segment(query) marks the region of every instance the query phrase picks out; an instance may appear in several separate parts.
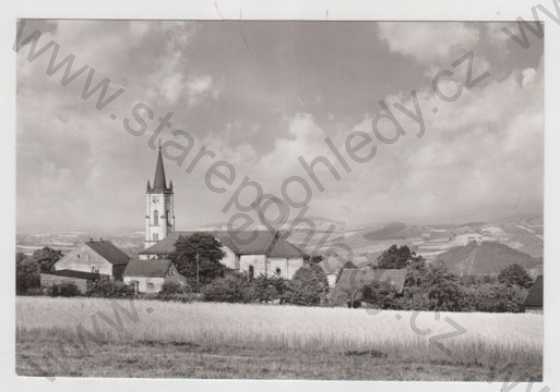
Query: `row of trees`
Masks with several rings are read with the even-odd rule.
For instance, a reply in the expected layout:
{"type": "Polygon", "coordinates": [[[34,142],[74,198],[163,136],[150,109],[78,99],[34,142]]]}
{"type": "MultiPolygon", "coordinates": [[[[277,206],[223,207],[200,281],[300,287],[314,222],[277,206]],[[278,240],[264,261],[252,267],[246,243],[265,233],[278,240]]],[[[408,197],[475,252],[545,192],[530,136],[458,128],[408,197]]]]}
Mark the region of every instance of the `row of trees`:
{"type": "Polygon", "coordinates": [[[407,246],[398,247],[393,245],[378,257],[376,268],[406,268],[406,278],[402,294],[397,293],[393,287],[383,282],[374,282],[361,288],[360,298],[364,302],[376,307],[390,309],[429,310],[517,312],[523,311],[523,303],[527,294],[527,290],[533,283],[532,279],[524,268],[516,264],[511,265],[505,268],[496,276],[468,276],[460,277],[452,273],[441,263],[426,264],[426,260],[412,252],[407,246]]]}

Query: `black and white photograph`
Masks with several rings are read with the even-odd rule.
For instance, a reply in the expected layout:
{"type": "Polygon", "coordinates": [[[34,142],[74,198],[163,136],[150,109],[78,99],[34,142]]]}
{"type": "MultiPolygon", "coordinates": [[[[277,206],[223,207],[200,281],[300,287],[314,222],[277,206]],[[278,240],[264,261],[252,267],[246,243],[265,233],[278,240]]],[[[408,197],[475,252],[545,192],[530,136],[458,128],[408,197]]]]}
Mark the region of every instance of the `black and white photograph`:
{"type": "Polygon", "coordinates": [[[220,4],[209,2],[215,18],[141,19],[21,17],[13,20],[12,60],[15,64],[15,250],[11,260],[15,295],[14,370],[18,377],[45,379],[56,383],[59,378],[428,381],[543,383],[545,264],[559,262],[545,257],[545,30],[558,28],[552,1],[536,22],[528,17],[506,20],[414,20],[336,19],[325,10],[321,19],[245,19],[221,14],[220,4]]]}

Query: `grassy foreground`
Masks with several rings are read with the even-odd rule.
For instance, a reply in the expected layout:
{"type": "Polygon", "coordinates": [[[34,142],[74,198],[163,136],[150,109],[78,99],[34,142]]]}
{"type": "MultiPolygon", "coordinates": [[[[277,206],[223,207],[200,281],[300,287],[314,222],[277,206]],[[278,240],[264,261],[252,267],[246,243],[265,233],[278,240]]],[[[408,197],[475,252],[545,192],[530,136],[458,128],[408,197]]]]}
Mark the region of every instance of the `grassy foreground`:
{"type": "Polygon", "coordinates": [[[202,303],[183,304],[169,302],[71,298],[19,297],[16,306],[16,370],[19,375],[48,376],[250,378],[362,379],[379,380],[498,380],[537,381],[542,378],[542,356],[543,320],[541,315],[526,314],[443,313],[391,311],[378,312],[358,309],[202,303]]]}

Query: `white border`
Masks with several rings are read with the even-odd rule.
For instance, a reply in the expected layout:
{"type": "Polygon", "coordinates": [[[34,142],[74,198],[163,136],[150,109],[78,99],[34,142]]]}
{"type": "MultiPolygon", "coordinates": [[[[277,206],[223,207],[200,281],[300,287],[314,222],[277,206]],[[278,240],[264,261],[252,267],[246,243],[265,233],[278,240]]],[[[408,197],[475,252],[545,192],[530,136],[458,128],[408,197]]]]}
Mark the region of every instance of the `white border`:
{"type": "MultiPolygon", "coordinates": [[[[1,194],[1,204],[4,208],[4,224],[0,225],[0,247],[4,269],[0,291],[1,304],[5,316],[0,324],[2,343],[0,347],[0,367],[3,372],[2,385],[23,391],[41,388],[54,391],[72,391],[78,388],[83,392],[106,388],[119,388],[123,391],[162,387],[166,390],[179,390],[204,388],[245,391],[266,388],[269,392],[297,388],[319,388],[323,391],[337,391],[341,389],[368,390],[375,388],[390,391],[416,388],[433,391],[462,391],[481,390],[499,392],[502,383],[454,383],[354,381],[214,381],[171,379],[102,379],[58,378],[53,382],[40,378],[16,377],[14,352],[15,314],[14,297],[15,201],[15,53],[11,50],[15,33],[15,20],[19,17],[60,18],[164,19],[239,19],[241,14],[244,19],[293,19],[326,20],[363,20],[514,20],[521,16],[528,20],[533,18],[530,8],[540,3],[554,13],[554,1],[560,6],[560,0],[512,1],[505,0],[449,1],[442,0],[338,1],[305,2],[294,0],[271,1],[257,0],[250,1],[198,0],[126,0],[96,0],[88,4],[74,0],[22,1],[3,5],[0,36],[2,51],[0,97],[1,101],[3,140],[0,156],[2,171],[2,183],[8,186],[1,194]]],[[[557,219],[560,207],[554,202],[560,200],[560,188],[555,169],[560,167],[560,112],[557,107],[560,100],[559,80],[560,24],[545,18],[545,111],[546,115],[545,154],[545,328],[544,384],[534,384],[532,391],[540,391],[546,384],[552,391],[560,387],[558,372],[553,371],[558,367],[560,351],[551,349],[560,347],[560,335],[554,327],[559,324],[560,303],[553,279],[560,275],[560,232],[557,219]]],[[[526,384],[518,384],[512,391],[525,391],[526,384]]]]}

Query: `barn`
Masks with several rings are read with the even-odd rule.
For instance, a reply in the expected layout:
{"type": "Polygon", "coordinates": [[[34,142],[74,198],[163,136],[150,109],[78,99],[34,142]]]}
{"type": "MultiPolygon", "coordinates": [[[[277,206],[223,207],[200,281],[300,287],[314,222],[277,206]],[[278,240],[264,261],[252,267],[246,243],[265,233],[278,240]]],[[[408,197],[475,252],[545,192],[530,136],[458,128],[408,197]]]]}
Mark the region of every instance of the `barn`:
{"type": "MultiPolygon", "coordinates": [[[[287,279],[291,279],[297,270],[304,264],[304,252],[283,238],[280,234],[269,231],[237,231],[233,232],[225,231],[209,231],[204,233],[212,234],[222,246],[225,256],[221,261],[226,267],[255,276],[261,275],[270,276],[277,276],[287,279]]],[[[180,236],[189,236],[195,233],[191,231],[178,231],[167,234],[168,236],[154,245],[142,251],[139,256],[142,259],[149,259],[168,258],[175,250],[175,244],[180,236]]]]}
{"type": "Polygon", "coordinates": [[[403,290],[406,277],[406,269],[374,269],[370,267],[362,268],[345,268],[341,271],[340,276],[331,295],[331,302],[336,305],[352,305],[361,300],[362,290],[363,287],[374,282],[384,283],[389,283],[400,294],[403,290]]]}
{"type": "Polygon", "coordinates": [[[122,280],[122,275],[130,257],[111,242],[101,239],[96,241],[92,239],[82,244],[65,255],[60,260],[55,263],[53,267],[55,271],[74,271],[98,274],[103,277],[116,280],[122,280]]]}
{"type": "Polygon", "coordinates": [[[161,291],[164,282],[169,281],[182,285],[186,285],[187,281],[185,277],[178,272],[171,260],[167,259],[146,259],[140,260],[131,260],[126,267],[123,279],[125,284],[130,284],[134,286],[136,292],[143,293],[157,293],[161,291]]]}

